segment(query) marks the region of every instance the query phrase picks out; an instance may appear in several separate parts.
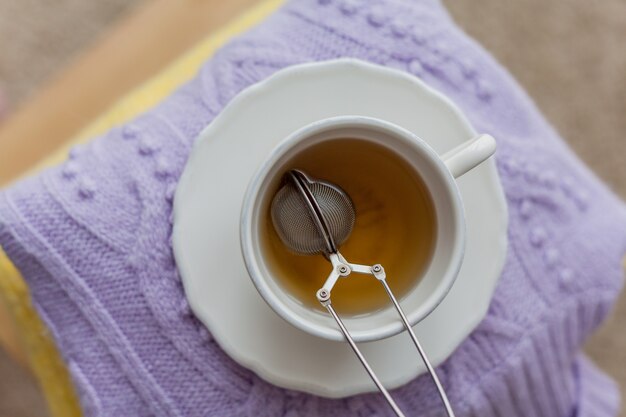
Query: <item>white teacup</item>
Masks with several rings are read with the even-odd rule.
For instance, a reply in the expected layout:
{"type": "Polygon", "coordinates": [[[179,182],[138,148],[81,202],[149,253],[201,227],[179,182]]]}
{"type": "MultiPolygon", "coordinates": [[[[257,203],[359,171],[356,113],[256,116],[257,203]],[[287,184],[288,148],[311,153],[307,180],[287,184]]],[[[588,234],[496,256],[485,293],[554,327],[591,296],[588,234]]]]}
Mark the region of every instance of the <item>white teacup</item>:
{"type": "MultiPolygon", "coordinates": [[[[436,213],[437,237],[433,254],[429,265],[422,275],[414,277],[419,284],[403,297],[401,303],[410,323],[415,325],[431,313],[445,297],[455,281],[463,260],[465,240],[465,223],[463,205],[455,180],[490,157],[495,152],[496,142],[490,135],[480,135],[453,149],[441,157],[424,141],[405,129],[383,120],[357,116],[343,116],[321,120],[304,127],[284,139],[272,152],[253,177],[247,189],[242,208],[240,234],[243,255],[249,275],[260,294],[273,310],[288,322],[310,334],[331,340],[342,341],[344,338],[332,317],[298,302],[278,282],[265,258],[260,223],[265,220],[262,211],[272,197],[270,190],[286,169],[286,164],[297,154],[307,148],[323,141],[349,137],[374,142],[403,157],[423,180],[431,195],[436,213]]],[[[367,314],[341,317],[356,342],[374,341],[392,336],[404,329],[391,302],[388,308],[367,314]]]]}

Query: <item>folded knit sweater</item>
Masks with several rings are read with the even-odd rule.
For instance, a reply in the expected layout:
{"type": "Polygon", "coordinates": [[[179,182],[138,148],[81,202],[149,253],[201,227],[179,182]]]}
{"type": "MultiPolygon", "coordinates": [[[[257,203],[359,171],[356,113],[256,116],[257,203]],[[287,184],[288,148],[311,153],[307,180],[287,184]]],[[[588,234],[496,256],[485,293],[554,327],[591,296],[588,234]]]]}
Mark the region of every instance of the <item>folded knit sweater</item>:
{"type": "MultiPolygon", "coordinates": [[[[238,92],[280,69],[295,64],[349,56],[406,71],[447,95],[463,110],[478,131],[492,134],[498,141],[497,164],[509,207],[509,249],[506,263],[486,318],[438,370],[458,416],[555,417],[608,417],[617,415],[618,399],[615,385],[579,353],[580,346],[608,313],[622,285],[621,259],[626,249],[626,208],[574,156],[511,77],[487,54],[456,27],[437,0],[292,0],[259,26],[231,42],[203,66],[196,77],[151,111],[70,152],[67,162],[18,183],[0,193],[0,243],[27,281],[37,308],[62,353],[78,391],[85,416],[257,416],[391,416],[391,410],[377,393],[332,400],[275,387],[229,359],[190,311],[172,253],[171,241],[172,197],[195,137],[238,92]]],[[[444,413],[429,377],[419,377],[392,393],[408,416],[440,416],[444,413]]]]}

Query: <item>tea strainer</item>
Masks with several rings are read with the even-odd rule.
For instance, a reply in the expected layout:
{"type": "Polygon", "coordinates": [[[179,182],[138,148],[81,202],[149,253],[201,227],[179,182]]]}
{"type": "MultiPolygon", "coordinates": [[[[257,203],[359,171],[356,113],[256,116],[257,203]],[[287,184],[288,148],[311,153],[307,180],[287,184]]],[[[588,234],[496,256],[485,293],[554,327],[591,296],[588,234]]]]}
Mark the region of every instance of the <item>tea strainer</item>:
{"type": "Polygon", "coordinates": [[[331,291],[340,278],[347,277],[353,272],[363,274],[373,275],[382,285],[399,315],[430,375],[438,391],[448,416],[455,417],[444,389],[427,357],[398,301],[387,283],[385,271],[382,265],[378,264],[371,266],[350,263],[339,253],[339,247],[350,237],[356,218],[356,214],[352,201],[345,191],[335,185],[328,182],[312,178],[300,170],[291,170],[285,174],[282,185],[271,202],[271,219],[279,237],[289,250],[302,255],[310,255],[323,254],[331,263],[333,268],[323,286],[316,293],[317,299],[327,310],[336,322],[343,335],[374,383],[383,395],[397,416],[404,417],[403,413],[381,382],[356,344],[331,303],[331,291]]]}

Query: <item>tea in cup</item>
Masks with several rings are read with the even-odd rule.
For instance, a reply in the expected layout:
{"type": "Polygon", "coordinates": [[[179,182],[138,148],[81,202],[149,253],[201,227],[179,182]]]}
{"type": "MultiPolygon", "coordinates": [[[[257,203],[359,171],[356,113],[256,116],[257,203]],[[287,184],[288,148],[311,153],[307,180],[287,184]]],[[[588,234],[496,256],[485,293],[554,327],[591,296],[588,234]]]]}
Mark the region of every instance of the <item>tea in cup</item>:
{"type": "MultiPolygon", "coordinates": [[[[323,256],[307,256],[291,252],[278,237],[271,220],[271,201],[282,184],[284,174],[293,169],[301,170],[314,177],[337,185],[351,197],[356,213],[355,222],[350,236],[341,248],[342,255],[351,262],[370,265],[383,264],[388,283],[401,303],[412,326],[426,317],[443,299],[451,287],[461,266],[465,240],[464,208],[454,179],[488,158],[496,148],[492,137],[483,135],[470,140],[441,157],[421,139],[401,127],[378,119],[355,116],[344,116],[319,121],[296,131],[277,146],[254,176],[247,190],[242,210],[241,242],[244,258],[250,277],[263,298],[281,317],[306,332],[332,340],[344,340],[335,323],[322,308],[315,294],[324,283],[332,267],[323,256]]],[[[333,289],[333,306],[341,314],[355,341],[372,341],[391,336],[403,330],[385,292],[374,277],[352,275],[336,283],[333,289]]]]}

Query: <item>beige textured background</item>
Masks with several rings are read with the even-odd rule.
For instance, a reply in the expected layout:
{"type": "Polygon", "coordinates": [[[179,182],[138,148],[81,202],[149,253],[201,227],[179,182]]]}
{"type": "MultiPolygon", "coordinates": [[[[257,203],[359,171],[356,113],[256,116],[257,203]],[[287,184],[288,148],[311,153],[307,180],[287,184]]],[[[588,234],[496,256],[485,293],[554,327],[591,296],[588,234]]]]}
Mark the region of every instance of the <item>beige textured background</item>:
{"type": "MultiPolygon", "coordinates": [[[[626,198],[626,139],[622,138],[626,128],[626,0],[605,0],[598,2],[583,0],[519,0],[512,2],[497,0],[445,0],[451,13],[468,33],[477,39],[503,63],[529,92],[546,115],[583,159],[624,198],[626,198]]],[[[143,0],[58,0],[53,4],[44,0],[0,0],[0,86],[13,106],[35,91],[45,80],[61,69],[74,56],[89,45],[115,19],[143,0]]],[[[0,352],[0,417],[25,417],[46,416],[45,405],[32,378],[0,352]]],[[[626,319],[626,295],[622,299],[610,320],[591,340],[587,349],[598,364],[620,381],[622,392],[626,397],[626,332],[623,324],[626,319]]]]}

